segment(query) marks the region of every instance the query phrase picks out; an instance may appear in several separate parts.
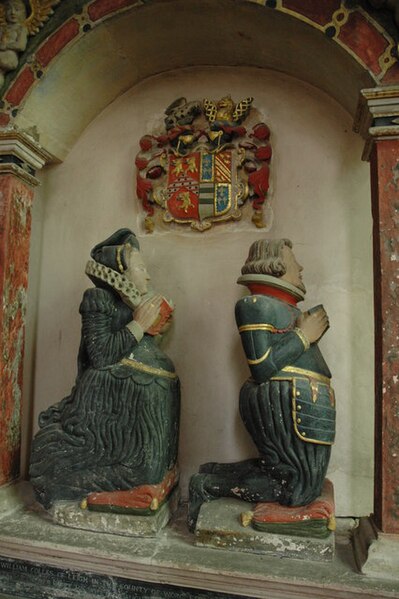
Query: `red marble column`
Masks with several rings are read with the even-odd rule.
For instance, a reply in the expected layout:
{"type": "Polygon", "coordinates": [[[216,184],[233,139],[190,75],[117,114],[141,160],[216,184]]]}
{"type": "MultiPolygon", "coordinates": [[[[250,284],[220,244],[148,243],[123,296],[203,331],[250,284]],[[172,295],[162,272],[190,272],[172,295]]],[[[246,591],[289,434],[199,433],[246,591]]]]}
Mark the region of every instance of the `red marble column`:
{"type": "Polygon", "coordinates": [[[0,485],[19,476],[20,446],[20,429],[24,341],[24,321],[26,308],[31,219],[31,207],[33,192],[31,188],[12,174],[0,174],[0,295],[2,302],[0,313],[0,370],[1,374],[0,395],[0,485]]]}
{"type": "Polygon", "coordinates": [[[375,521],[380,531],[388,533],[399,533],[399,139],[386,138],[375,140],[371,154],[372,203],[374,226],[374,270],[375,292],[375,396],[376,400],[375,445],[375,521]]]}
{"type": "Polygon", "coordinates": [[[0,315],[0,486],[17,478],[20,472],[21,410],[25,322],[27,294],[33,188],[39,184],[35,172],[54,159],[30,136],[21,131],[10,128],[4,130],[0,129],[0,315]]]}

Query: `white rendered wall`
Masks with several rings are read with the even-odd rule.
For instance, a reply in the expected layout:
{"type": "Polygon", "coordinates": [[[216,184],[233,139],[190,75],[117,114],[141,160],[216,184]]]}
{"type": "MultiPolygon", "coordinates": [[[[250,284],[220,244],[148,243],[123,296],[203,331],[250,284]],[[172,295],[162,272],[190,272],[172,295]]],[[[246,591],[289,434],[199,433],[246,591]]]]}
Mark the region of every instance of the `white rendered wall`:
{"type": "Polygon", "coordinates": [[[373,383],[373,340],[372,261],[369,167],[360,161],[362,142],[351,130],[351,117],[334,101],[313,87],[276,72],[239,68],[197,68],[173,72],[145,81],[119,98],[90,124],[63,163],[44,173],[44,214],[34,390],[34,423],[40,411],[68,394],[75,380],[80,331],[78,308],[84,289],[91,285],[83,271],[91,247],[122,225],[137,231],[154,287],[176,303],[175,324],[164,347],[174,362],[182,382],[182,411],[180,449],[183,494],[189,477],[203,461],[232,461],[256,455],[256,451],[238,415],[238,394],[248,372],[234,320],[234,303],[245,291],[235,283],[251,242],[263,236],[291,238],[299,261],[304,265],[304,280],[309,290],[303,308],[323,303],[330,317],[331,327],[320,344],[331,370],[338,403],[337,439],[328,472],[335,485],[338,515],[364,515],[372,511],[373,383]],[[134,189],[134,158],[138,148],[138,139],[162,119],[164,109],[177,97],[218,99],[229,92],[236,101],[250,95],[271,129],[273,150],[270,231],[256,229],[249,220],[233,225],[216,227],[202,234],[185,230],[144,235],[134,189]]]}

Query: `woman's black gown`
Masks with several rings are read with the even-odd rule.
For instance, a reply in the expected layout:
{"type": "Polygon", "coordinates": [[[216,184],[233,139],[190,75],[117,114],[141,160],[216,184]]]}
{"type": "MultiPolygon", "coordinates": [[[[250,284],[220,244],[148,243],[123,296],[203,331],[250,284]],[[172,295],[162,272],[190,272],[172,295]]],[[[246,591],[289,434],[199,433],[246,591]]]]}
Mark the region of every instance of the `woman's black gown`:
{"type": "Polygon", "coordinates": [[[138,485],[159,483],[176,463],[177,457],[180,399],[179,384],[172,362],[157,346],[152,336],[145,334],[139,343],[126,326],[132,319],[132,311],[112,289],[92,288],[85,292],[80,308],[82,319],[82,337],[78,360],[78,377],[70,395],[41,414],[39,418],[40,429],[33,440],[30,470],[30,476],[38,500],[48,509],[55,500],[77,500],[94,491],[126,490],[138,485]]]}

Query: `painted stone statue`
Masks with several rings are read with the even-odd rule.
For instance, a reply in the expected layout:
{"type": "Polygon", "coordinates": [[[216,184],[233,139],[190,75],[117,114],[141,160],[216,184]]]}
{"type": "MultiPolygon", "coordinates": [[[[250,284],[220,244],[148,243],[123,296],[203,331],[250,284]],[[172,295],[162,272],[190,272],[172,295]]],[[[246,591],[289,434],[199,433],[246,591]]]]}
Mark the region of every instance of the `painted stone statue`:
{"type": "Polygon", "coordinates": [[[47,510],[58,500],[83,500],[84,507],[99,511],[116,511],[147,514],[158,508],[177,484],[177,457],[179,426],[179,381],[171,361],[156,342],[169,325],[172,309],[169,303],[159,295],[151,295],[148,288],[150,279],[141,255],[137,238],[129,229],[121,229],[93,248],[86,272],[95,285],[84,293],[80,308],[82,331],[76,383],[69,396],[42,413],[39,418],[40,429],[33,440],[30,469],[30,477],[38,500],[47,510]]]}
{"type": "Polygon", "coordinates": [[[263,239],[253,243],[238,282],[248,287],[252,294],[236,302],[236,321],[251,374],[240,391],[240,414],[259,452],[259,458],[228,464],[209,463],[201,466],[200,472],[192,477],[190,483],[189,528],[194,531],[201,504],[222,497],[232,497],[251,502],[276,502],[284,506],[306,506],[321,495],[335,432],[335,399],[330,383],[331,374],[317,343],[329,327],[329,320],[322,305],[301,313],[296,303],[304,299],[305,289],[302,279],[302,268],[295,259],[290,241],[285,239],[267,241],[263,239]]]}
{"type": "Polygon", "coordinates": [[[27,47],[29,36],[34,36],[53,13],[53,7],[61,1],[59,0],[27,0],[27,3],[23,0],[6,0],[0,3],[0,88],[3,84],[5,75],[9,72],[14,70],[18,67],[19,61],[19,56],[27,47]]]}

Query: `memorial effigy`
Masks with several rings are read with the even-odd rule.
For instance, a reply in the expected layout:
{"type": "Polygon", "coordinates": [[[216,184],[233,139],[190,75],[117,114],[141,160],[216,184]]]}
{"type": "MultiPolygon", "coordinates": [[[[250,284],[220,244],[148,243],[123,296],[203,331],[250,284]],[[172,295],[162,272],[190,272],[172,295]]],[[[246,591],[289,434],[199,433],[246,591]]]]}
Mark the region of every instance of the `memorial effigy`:
{"type": "Polygon", "coordinates": [[[199,544],[284,554],[291,552],[294,557],[331,558],[333,550],[334,504],[332,484],[325,478],[335,434],[335,398],[330,382],[331,374],[317,343],[330,326],[322,304],[302,313],[296,304],[304,299],[306,290],[302,280],[302,269],[294,255],[291,242],[285,239],[271,240],[262,239],[253,243],[238,282],[248,287],[251,293],[236,303],[236,320],[251,376],[242,386],[240,394],[240,415],[259,452],[258,458],[228,464],[210,463],[202,465],[190,482],[189,528],[196,533],[199,544]],[[209,503],[221,498],[234,498],[221,502],[209,503]],[[251,524],[250,533],[243,529],[251,524]]]}
{"type": "Polygon", "coordinates": [[[178,478],[177,461],[180,398],[179,381],[172,362],[159,346],[158,339],[169,327],[173,308],[167,300],[149,289],[149,277],[140,252],[137,237],[128,229],[121,229],[94,247],[85,271],[95,286],[85,291],[80,307],[82,329],[77,378],[70,395],[40,414],[39,419],[40,429],[33,440],[30,469],[30,477],[38,500],[60,524],[110,532],[138,535],[154,534],[169,520],[171,509],[169,498],[176,498],[178,478]]]}

